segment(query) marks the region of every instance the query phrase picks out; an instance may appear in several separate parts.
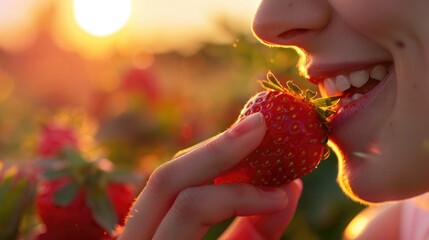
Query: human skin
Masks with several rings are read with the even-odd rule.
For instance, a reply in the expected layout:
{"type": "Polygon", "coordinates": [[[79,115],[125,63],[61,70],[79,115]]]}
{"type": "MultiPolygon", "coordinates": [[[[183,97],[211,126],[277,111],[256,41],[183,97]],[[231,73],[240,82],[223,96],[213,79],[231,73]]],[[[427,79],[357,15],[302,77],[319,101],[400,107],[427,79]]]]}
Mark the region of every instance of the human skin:
{"type": "MultiPolygon", "coordinates": [[[[429,187],[427,172],[429,165],[428,141],[429,137],[429,112],[427,108],[429,101],[428,88],[429,34],[426,26],[429,4],[422,0],[329,0],[262,0],[253,24],[255,35],[264,43],[276,46],[296,46],[306,53],[305,67],[310,80],[318,83],[321,79],[362,69],[370,69],[382,63],[391,69],[378,85],[362,97],[339,110],[332,120],[331,142],[340,157],[338,181],[348,195],[359,201],[370,203],[400,200],[427,192],[429,187]]],[[[193,148],[157,169],[150,178],[149,182],[134,204],[120,239],[163,239],[173,236],[177,239],[200,239],[210,225],[235,215],[239,216],[221,238],[225,239],[278,239],[292,218],[302,189],[302,183],[298,180],[275,189],[263,189],[244,184],[210,185],[206,184],[222,172],[231,168],[259,144],[266,132],[261,116],[253,115],[241,124],[193,148]]],[[[382,226],[395,231],[371,231],[363,233],[364,239],[395,239],[398,229],[399,207],[386,209],[382,208],[375,209],[383,218],[373,217],[372,230],[379,230],[382,226]],[[373,235],[377,238],[368,238],[365,234],[373,235]]]]}
{"type": "Polygon", "coordinates": [[[429,30],[425,24],[428,20],[429,5],[426,1],[416,0],[371,0],[356,1],[348,0],[305,0],[295,1],[263,0],[254,19],[253,28],[255,35],[265,44],[277,46],[296,46],[306,53],[305,67],[307,76],[311,81],[318,83],[326,77],[333,77],[343,74],[347,75],[357,70],[370,68],[381,63],[390,68],[390,73],[372,90],[358,100],[339,110],[332,120],[331,140],[340,158],[338,181],[346,193],[356,200],[368,203],[374,203],[406,199],[429,191],[429,179],[426,174],[429,167],[429,150],[427,146],[429,138],[428,111],[429,96],[426,92],[429,88],[429,30]]]}
{"type": "Polygon", "coordinates": [[[123,240],[134,239],[189,239],[201,239],[210,226],[234,216],[238,216],[220,239],[279,239],[293,216],[302,190],[302,184],[300,180],[275,188],[261,188],[248,184],[221,184],[217,185],[209,184],[214,178],[235,165],[259,145],[263,138],[266,128],[262,114],[256,113],[246,118],[226,131],[206,141],[180,153],[172,160],[157,168],[151,176],[146,186],[134,204],[119,239],[123,240]]]}

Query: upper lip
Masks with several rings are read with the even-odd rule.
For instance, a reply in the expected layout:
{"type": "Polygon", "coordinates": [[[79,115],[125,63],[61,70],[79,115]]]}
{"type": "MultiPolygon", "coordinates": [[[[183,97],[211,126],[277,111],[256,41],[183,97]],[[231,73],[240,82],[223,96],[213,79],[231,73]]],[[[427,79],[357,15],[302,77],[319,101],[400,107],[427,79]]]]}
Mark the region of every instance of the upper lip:
{"type": "Polygon", "coordinates": [[[308,80],[316,84],[317,84],[325,78],[335,76],[340,74],[347,73],[363,69],[380,64],[386,65],[390,65],[392,63],[389,61],[373,61],[375,62],[356,63],[352,63],[330,64],[313,64],[307,68],[307,72],[308,80]]]}

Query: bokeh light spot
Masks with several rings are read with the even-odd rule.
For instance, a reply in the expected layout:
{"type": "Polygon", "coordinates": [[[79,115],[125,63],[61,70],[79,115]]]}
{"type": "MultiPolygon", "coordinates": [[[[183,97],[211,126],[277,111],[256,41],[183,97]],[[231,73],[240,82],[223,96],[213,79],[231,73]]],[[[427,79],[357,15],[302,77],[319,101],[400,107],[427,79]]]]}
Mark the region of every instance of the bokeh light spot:
{"type": "Polygon", "coordinates": [[[89,34],[100,37],[108,36],[117,32],[123,28],[127,23],[131,15],[132,9],[132,0],[74,0],[73,5],[74,17],[79,27],[89,34]]]}

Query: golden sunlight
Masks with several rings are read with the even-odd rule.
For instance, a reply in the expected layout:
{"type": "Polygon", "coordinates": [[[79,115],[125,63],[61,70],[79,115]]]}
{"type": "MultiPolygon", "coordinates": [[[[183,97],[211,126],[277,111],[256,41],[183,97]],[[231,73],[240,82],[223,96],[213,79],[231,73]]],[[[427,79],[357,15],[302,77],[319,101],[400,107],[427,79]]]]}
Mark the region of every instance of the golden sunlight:
{"type": "Polygon", "coordinates": [[[344,234],[345,234],[345,239],[356,239],[362,232],[368,224],[369,220],[369,217],[366,215],[358,215],[357,217],[353,219],[349,226],[347,228],[344,234]]]}
{"type": "Polygon", "coordinates": [[[102,37],[110,35],[115,33],[122,29],[127,23],[131,15],[132,9],[132,0],[73,0],[73,6],[74,18],[79,27],[86,32],[94,36],[102,37]]]}
{"type": "Polygon", "coordinates": [[[10,76],[5,72],[0,70],[0,102],[1,102],[9,97],[13,92],[15,88],[15,83],[11,76],[10,76]]]}

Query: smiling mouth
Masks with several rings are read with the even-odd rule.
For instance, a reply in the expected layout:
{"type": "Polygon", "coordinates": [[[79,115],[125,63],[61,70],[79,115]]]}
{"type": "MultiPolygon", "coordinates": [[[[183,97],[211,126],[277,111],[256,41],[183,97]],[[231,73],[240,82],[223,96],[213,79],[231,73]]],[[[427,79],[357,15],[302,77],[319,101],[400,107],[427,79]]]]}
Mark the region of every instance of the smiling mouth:
{"type": "Polygon", "coordinates": [[[333,76],[326,77],[318,81],[318,86],[322,97],[340,97],[341,99],[339,103],[339,107],[343,107],[359,99],[379,84],[388,74],[391,69],[389,65],[385,64],[378,64],[367,68],[340,74],[333,76]]]}

